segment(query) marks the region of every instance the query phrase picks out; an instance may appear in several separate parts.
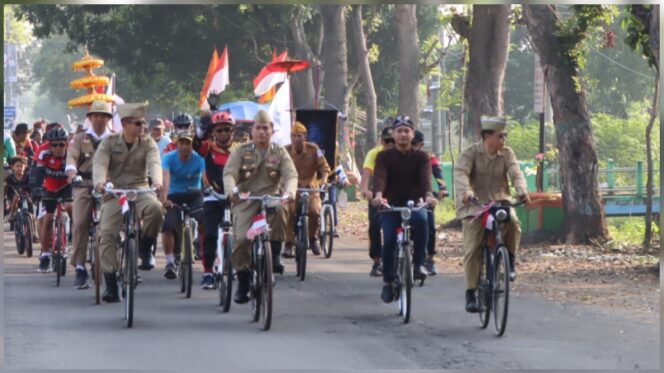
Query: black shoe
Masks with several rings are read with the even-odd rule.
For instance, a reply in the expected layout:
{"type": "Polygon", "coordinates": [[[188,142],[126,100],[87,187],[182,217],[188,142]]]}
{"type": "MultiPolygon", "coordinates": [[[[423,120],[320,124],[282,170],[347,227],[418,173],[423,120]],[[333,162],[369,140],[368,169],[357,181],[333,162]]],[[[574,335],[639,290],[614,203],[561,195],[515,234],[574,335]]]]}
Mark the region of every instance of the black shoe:
{"type": "Polygon", "coordinates": [[[248,302],[249,298],[248,293],[250,289],[249,279],[250,281],[250,271],[237,271],[238,282],[238,286],[234,295],[234,302],[238,304],[243,304],[248,302]]]}
{"type": "Polygon", "coordinates": [[[515,260],[515,254],[509,253],[508,255],[510,268],[510,272],[509,275],[510,281],[514,281],[516,279],[515,260]]]}
{"type": "Polygon", "coordinates": [[[413,276],[415,280],[421,280],[426,279],[427,275],[427,272],[424,266],[419,266],[415,265],[414,268],[413,272],[413,276]]]}
{"type": "Polygon", "coordinates": [[[465,308],[467,312],[472,313],[476,313],[480,312],[477,302],[475,294],[475,289],[470,289],[466,291],[466,304],[465,308]]]}
{"type": "Polygon", "coordinates": [[[115,303],[120,301],[118,290],[118,286],[117,279],[115,273],[103,273],[104,279],[106,284],[106,288],[102,296],[102,300],[108,303],[115,303]]]}
{"type": "Polygon", "coordinates": [[[172,280],[177,278],[177,271],[176,267],[174,263],[167,263],[165,269],[164,275],[167,279],[172,280]]]}
{"type": "Polygon", "coordinates": [[[272,261],[273,273],[283,274],[285,268],[281,260],[281,255],[282,241],[271,241],[270,244],[272,256],[272,261]]]}
{"type": "Polygon", "coordinates": [[[145,237],[140,240],[139,252],[141,260],[141,264],[137,267],[142,270],[150,270],[154,268],[154,266],[151,262],[151,257],[152,255],[151,250],[155,240],[154,238],[149,238],[145,237]]]}
{"type": "Polygon", "coordinates": [[[311,252],[312,250],[313,255],[318,256],[321,254],[321,250],[318,241],[314,238],[310,238],[310,242],[311,242],[310,246],[311,252]]]}
{"type": "Polygon", "coordinates": [[[375,262],[372,266],[372,268],[370,272],[370,276],[373,277],[381,277],[383,274],[382,268],[382,264],[379,262],[375,262]]]}
{"type": "Polygon", "coordinates": [[[50,262],[51,256],[49,255],[41,255],[39,259],[40,262],[38,271],[42,273],[49,272],[50,270],[50,262]]]}
{"type": "Polygon", "coordinates": [[[74,285],[77,289],[85,289],[89,287],[88,280],[89,277],[87,271],[84,269],[76,268],[76,276],[75,280],[74,285]]]}
{"type": "Polygon", "coordinates": [[[391,284],[384,284],[381,293],[381,298],[385,303],[389,303],[393,301],[394,299],[394,295],[393,288],[391,284]]]}
{"type": "Polygon", "coordinates": [[[425,268],[428,275],[430,276],[434,276],[437,274],[437,270],[435,266],[435,264],[433,258],[429,259],[426,259],[424,262],[424,268],[425,268]]]}

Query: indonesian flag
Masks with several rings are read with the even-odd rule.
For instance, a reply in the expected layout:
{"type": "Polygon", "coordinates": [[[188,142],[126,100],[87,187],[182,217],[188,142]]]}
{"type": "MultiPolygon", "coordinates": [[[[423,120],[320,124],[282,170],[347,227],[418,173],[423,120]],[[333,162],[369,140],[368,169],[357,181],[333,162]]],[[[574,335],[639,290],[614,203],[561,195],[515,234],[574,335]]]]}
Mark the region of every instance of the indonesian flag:
{"type": "Polygon", "coordinates": [[[493,223],[495,219],[491,213],[485,212],[483,216],[482,225],[483,223],[484,228],[491,231],[492,229],[493,231],[493,223]]]}
{"type": "Polygon", "coordinates": [[[122,212],[122,214],[125,214],[128,210],[129,212],[129,206],[127,196],[124,194],[122,194],[118,199],[118,203],[120,204],[122,212]]]}
{"type": "MultiPolygon", "coordinates": [[[[285,81],[288,75],[284,72],[271,72],[267,70],[267,67],[263,67],[258,76],[253,80],[254,88],[254,94],[257,96],[262,96],[271,91],[277,84],[285,81]]],[[[273,58],[271,62],[285,61],[287,58],[287,49],[283,53],[278,56],[273,51],[273,58]]]]}
{"type": "Polygon", "coordinates": [[[210,93],[219,93],[224,91],[229,82],[228,53],[226,46],[221,56],[215,64],[216,48],[208,70],[208,75],[206,78],[199,102],[199,108],[206,110],[209,109],[209,105],[206,99],[210,93]],[[212,70],[211,68],[214,62],[214,67],[212,70]]]}
{"type": "Polygon", "coordinates": [[[287,79],[279,88],[268,110],[273,120],[273,134],[271,140],[274,143],[283,146],[290,144],[291,128],[292,124],[291,119],[290,83],[287,79]]]}
{"type": "Polygon", "coordinates": [[[266,219],[264,215],[258,213],[252,220],[252,224],[246,235],[247,239],[252,240],[257,236],[264,232],[267,225],[266,219]]]}

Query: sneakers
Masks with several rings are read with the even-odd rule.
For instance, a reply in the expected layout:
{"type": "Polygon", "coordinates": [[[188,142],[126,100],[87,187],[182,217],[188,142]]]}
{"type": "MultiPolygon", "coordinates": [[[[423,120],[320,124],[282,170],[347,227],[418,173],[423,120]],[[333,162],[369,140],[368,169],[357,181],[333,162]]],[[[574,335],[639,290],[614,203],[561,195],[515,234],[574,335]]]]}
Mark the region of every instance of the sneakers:
{"type": "Polygon", "coordinates": [[[337,229],[335,227],[334,232],[334,236],[335,238],[339,238],[340,236],[337,229]]]}
{"type": "Polygon", "coordinates": [[[176,267],[174,263],[167,263],[165,269],[164,275],[167,279],[172,280],[177,278],[177,272],[176,267]]]}
{"type": "Polygon", "coordinates": [[[372,268],[370,272],[370,276],[373,277],[380,277],[383,275],[383,271],[382,264],[379,260],[379,262],[375,262],[372,266],[372,268]]]}
{"type": "Polygon", "coordinates": [[[413,271],[413,278],[416,280],[421,280],[426,279],[427,275],[426,270],[424,267],[425,266],[419,266],[415,265],[413,271]]]}
{"type": "Polygon", "coordinates": [[[293,245],[292,243],[286,243],[285,248],[282,255],[285,258],[294,258],[294,254],[293,245]]]}
{"type": "Polygon", "coordinates": [[[313,255],[318,256],[321,254],[321,250],[317,239],[313,238],[310,238],[310,248],[313,254],[313,255]]]}
{"type": "Polygon", "coordinates": [[[426,258],[424,262],[424,267],[427,273],[427,275],[431,276],[435,276],[437,274],[437,270],[435,266],[435,264],[433,258],[426,258]]]}
{"type": "Polygon", "coordinates": [[[381,298],[385,303],[389,303],[393,301],[394,299],[394,295],[393,288],[391,284],[384,284],[381,293],[381,298]]]}
{"type": "Polygon", "coordinates": [[[211,290],[216,289],[215,283],[214,281],[214,277],[212,273],[204,273],[201,280],[201,286],[200,284],[201,289],[207,290],[211,290]]]}
{"type": "Polygon", "coordinates": [[[84,269],[76,268],[76,277],[74,282],[74,286],[78,289],[85,289],[89,287],[88,280],[89,276],[86,270],[84,269]]]}
{"type": "Polygon", "coordinates": [[[510,267],[510,271],[509,275],[510,281],[514,281],[516,279],[515,262],[515,254],[509,253],[508,255],[510,267]]]}
{"type": "Polygon", "coordinates": [[[480,312],[477,302],[475,294],[475,289],[469,289],[467,290],[466,291],[466,307],[465,305],[466,312],[472,313],[476,313],[480,312]]]}
{"type": "Polygon", "coordinates": [[[40,262],[38,271],[42,273],[50,272],[51,271],[50,266],[51,256],[49,255],[41,255],[39,259],[40,262]]]}

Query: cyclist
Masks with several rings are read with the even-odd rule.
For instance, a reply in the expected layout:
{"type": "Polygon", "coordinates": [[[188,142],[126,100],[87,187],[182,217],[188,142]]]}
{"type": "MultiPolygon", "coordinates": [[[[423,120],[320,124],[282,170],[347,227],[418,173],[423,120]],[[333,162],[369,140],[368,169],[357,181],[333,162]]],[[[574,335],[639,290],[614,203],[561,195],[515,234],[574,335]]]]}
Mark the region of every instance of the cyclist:
{"type": "MultiPolygon", "coordinates": [[[[163,179],[164,186],[162,194],[163,205],[167,210],[162,229],[162,242],[166,259],[166,265],[164,275],[167,279],[175,279],[177,275],[174,252],[176,247],[175,233],[183,234],[179,229],[181,224],[178,211],[172,204],[182,205],[186,203],[189,209],[201,209],[203,205],[203,198],[201,192],[202,180],[205,169],[205,160],[192,149],[193,137],[192,132],[180,131],[177,136],[176,141],[177,151],[166,153],[162,159],[163,179]]],[[[193,218],[200,222],[202,210],[192,214],[193,218]]]]}
{"type": "Polygon", "coordinates": [[[365,157],[360,188],[362,194],[369,202],[368,206],[369,228],[369,256],[374,262],[369,276],[378,277],[382,276],[383,272],[381,261],[381,243],[380,222],[378,217],[377,210],[371,203],[373,199],[373,193],[372,189],[374,168],[377,154],[385,149],[390,149],[394,147],[394,140],[392,136],[392,127],[384,127],[381,133],[381,145],[370,150],[365,157]]]}
{"type": "MultiPolygon", "coordinates": [[[[435,211],[433,208],[429,207],[427,211],[428,227],[428,234],[427,256],[424,262],[424,266],[429,276],[437,275],[437,271],[435,266],[434,257],[436,253],[436,238],[435,215],[435,211]]],[[[430,158],[432,171],[432,175],[438,187],[439,192],[436,198],[441,199],[448,195],[446,184],[443,178],[439,160],[437,158],[432,152],[430,158]]],[[[424,143],[424,133],[416,129],[412,144],[415,149],[422,150],[424,143]]]]}
{"type": "MultiPolygon", "coordinates": [[[[454,169],[454,181],[457,218],[462,219],[464,246],[464,270],[466,282],[466,312],[479,312],[475,293],[480,269],[481,253],[480,247],[484,232],[484,228],[480,220],[471,219],[479,212],[479,207],[469,203],[476,197],[482,202],[491,200],[496,201],[511,199],[508,181],[509,176],[519,196],[528,203],[527,186],[513,150],[505,146],[507,136],[505,118],[481,116],[481,140],[467,147],[460,155],[454,169]]],[[[521,235],[520,222],[512,209],[510,221],[506,226],[505,243],[509,251],[510,279],[515,279],[515,253],[518,247],[521,235]]]]}
{"type": "Polygon", "coordinates": [[[165,126],[164,121],[160,118],[151,119],[149,124],[150,134],[153,139],[157,144],[159,148],[160,154],[163,158],[164,153],[164,149],[172,142],[170,138],[164,135],[165,126]]]}
{"type": "MultiPolygon", "coordinates": [[[[291,135],[291,144],[286,146],[286,148],[294,164],[298,174],[298,187],[315,189],[325,182],[330,171],[330,168],[322,152],[315,143],[305,141],[307,136],[307,128],[300,122],[295,122],[291,135]]],[[[309,221],[308,232],[310,244],[309,247],[314,255],[320,255],[320,248],[317,237],[318,232],[321,207],[320,193],[309,193],[309,202],[308,211],[309,221]]],[[[299,192],[295,200],[289,204],[288,234],[286,246],[283,255],[286,258],[293,258],[293,245],[295,241],[295,227],[298,216],[296,208],[299,201],[299,192]]]]}
{"type": "MultiPolygon", "coordinates": [[[[270,143],[273,132],[273,122],[269,114],[264,110],[259,110],[254,119],[252,130],[253,141],[238,147],[231,154],[223,174],[224,190],[228,192],[237,190],[242,193],[249,192],[254,195],[277,194],[283,189],[285,197],[290,201],[295,196],[297,185],[297,172],[289,155],[285,148],[274,143],[270,143]]],[[[249,301],[250,253],[251,242],[246,235],[254,217],[260,210],[260,202],[240,202],[238,193],[231,193],[235,245],[232,257],[233,265],[236,269],[239,283],[234,298],[235,303],[245,303],[249,301]]],[[[270,234],[273,265],[276,269],[281,252],[281,245],[286,236],[287,211],[282,204],[275,208],[275,212],[267,216],[271,230],[270,234]]]]}
{"type": "MultiPolygon", "coordinates": [[[[408,116],[398,116],[393,123],[393,135],[395,142],[395,148],[382,151],[376,156],[376,165],[374,173],[374,184],[375,196],[372,205],[379,207],[386,203],[395,206],[405,206],[409,200],[416,201],[425,200],[428,205],[435,207],[437,202],[431,191],[431,168],[429,155],[412,147],[412,142],[414,135],[414,124],[408,116]]],[[[379,215],[383,234],[383,249],[382,253],[384,285],[381,294],[382,300],[387,303],[391,302],[394,298],[392,283],[395,277],[394,264],[396,249],[397,234],[396,230],[401,224],[401,216],[397,213],[384,213],[379,215]]],[[[427,213],[423,210],[413,211],[410,221],[414,246],[413,262],[414,266],[413,274],[415,279],[422,279],[427,277],[423,264],[428,237],[427,224],[427,213]]]]}
{"type": "MultiPolygon", "coordinates": [[[[212,138],[202,143],[200,154],[205,159],[205,167],[204,184],[220,194],[224,194],[223,172],[232,151],[237,147],[233,140],[235,120],[231,114],[225,111],[214,113],[211,118],[212,128],[212,138]]],[[[222,221],[227,201],[219,201],[213,196],[204,197],[204,212],[203,219],[204,235],[203,244],[204,248],[203,257],[204,272],[201,282],[201,289],[214,289],[213,267],[216,256],[216,248],[218,236],[218,226],[222,221]]]]}
{"type": "Polygon", "coordinates": [[[33,140],[29,138],[29,128],[28,124],[24,123],[19,123],[15,129],[12,137],[14,141],[17,156],[24,157],[27,161],[27,167],[28,169],[32,168],[34,155],[38,148],[38,144],[33,140]]]}
{"type": "Polygon", "coordinates": [[[84,289],[88,287],[88,275],[85,265],[91,213],[94,203],[92,196],[89,189],[92,185],[92,161],[94,154],[102,140],[110,134],[109,123],[112,118],[111,107],[109,103],[102,101],[96,101],[91,104],[87,117],[92,125],[86,131],[76,134],[69,145],[65,170],[68,176],[68,182],[72,184],[76,176],[80,176],[84,181],[79,185],[73,186],[72,243],[73,250],[71,263],[76,269],[76,276],[74,286],[79,289],[84,289]]]}
{"type": "MultiPolygon", "coordinates": [[[[173,119],[173,125],[174,127],[171,133],[173,139],[177,139],[178,134],[183,131],[186,132],[190,132],[194,131],[193,125],[194,121],[191,115],[185,112],[181,112],[173,119]]],[[[167,154],[172,151],[177,150],[177,146],[176,142],[172,142],[167,144],[163,150],[162,156],[167,154]]],[[[198,149],[199,143],[198,139],[196,137],[194,143],[194,150],[198,149]]]]}
{"type": "MultiPolygon", "coordinates": [[[[16,192],[30,194],[31,192],[31,186],[29,182],[29,178],[26,172],[26,167],[27,161],[22,157],[14,157],[9,160],[9,165],[12,171],[7,177],[6,183],[7,187],[7,197],[10,202],[10,210],[8,219],[11,223],[14,219],[18,208],[19,196],[16,192]]],[[[29,205],[30,212],[33,213],[33,207],[31,202],[29,205]]]]}
{"type": "Polygon", "coordinates": [[[46,138],[50,148],[39,153],[36,170],[38,184],[43,186],[44,192],[42,201],[46,212],[41,225],[40,238],[42,249],[39,268],[39,272],[47,272],[49,269],[51,254],[51,239],[53,228],[53,216],[57,206],[57,199],[62,197],[65,201],[65,208],[70,217],[72,208],[71,203],[72,198],[71,187],[67,182],[67,177],[65,172],[68,132],[61,128],[53,128],[46,133],[46,138]]]}
{"type": "MultiPolygon", "coordinates": [[[[152,175],[152,186],[159,191],[162,183],[162,172],[157,144],[149,136],[141,134],[145,125],[145,115],[146,105],[141,103],[126,103],[118,106],[117,110],[121,120],[122,132],[112,134],[103,139],[93,158],[93,183],[97,191],[101,192],[105,183],[110,182],[117,188],[148,188],[147,174],[152,175]]],[[[110,303],[119,301],[116,273],[118,269],[118,246],[116,237],[123,223],[122,208],[115,197],[105,196],[100,213],[100,238],[99,245],[102,271],[106,285],[103,300],[110,303]]],[[[142,224],[139,252],[143,269],[151,269],[150,262],[151,250],[163,221],[163,207],[155,195],[149,193],[139,195],[136,200],[136,205],[142,224]]]]}

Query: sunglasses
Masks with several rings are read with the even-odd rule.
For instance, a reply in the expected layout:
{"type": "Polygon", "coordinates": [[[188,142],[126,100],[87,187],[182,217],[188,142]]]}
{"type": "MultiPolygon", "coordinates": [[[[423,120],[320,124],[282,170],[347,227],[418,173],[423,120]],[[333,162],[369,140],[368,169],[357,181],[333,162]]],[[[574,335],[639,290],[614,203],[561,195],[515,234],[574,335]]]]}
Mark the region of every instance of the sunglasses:
{"type": "Polygon", "coordinates": [[[230,133],[232,130],[232,128],[221,128],[214,131],[216,133],[230,133]]]}
{"type": "Polygon", "coordinates": [[[144,126],[146,123],[146,121],[142,120],[135,120],[137,121],[129,122],[136,126],[144,126]]]}
{"type": "Polygon", "coordinates": [[[66,147],[66,144],[64,143],[50,143],[50,147],[57,148],[62,148],[66,147]]]}

